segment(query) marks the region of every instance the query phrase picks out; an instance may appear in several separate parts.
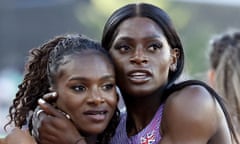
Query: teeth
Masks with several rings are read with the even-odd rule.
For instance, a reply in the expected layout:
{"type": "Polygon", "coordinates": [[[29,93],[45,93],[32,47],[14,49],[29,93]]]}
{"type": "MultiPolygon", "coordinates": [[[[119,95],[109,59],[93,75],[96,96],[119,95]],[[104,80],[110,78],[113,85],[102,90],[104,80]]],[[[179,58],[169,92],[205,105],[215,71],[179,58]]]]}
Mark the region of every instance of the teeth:
{"type": "Polygon", "coordinates": [[[145,76],[146,74],[147,73],[135,72],[137,73],[133,73],[130,75],[135,76],[145,76]]]}
{"type": "Polygon", "coordinates": [[[97,111],[93,113],[94,115],[98,114],[103,115],[101,114],[105,114],[105,112],[101,111],[97,111]]]}

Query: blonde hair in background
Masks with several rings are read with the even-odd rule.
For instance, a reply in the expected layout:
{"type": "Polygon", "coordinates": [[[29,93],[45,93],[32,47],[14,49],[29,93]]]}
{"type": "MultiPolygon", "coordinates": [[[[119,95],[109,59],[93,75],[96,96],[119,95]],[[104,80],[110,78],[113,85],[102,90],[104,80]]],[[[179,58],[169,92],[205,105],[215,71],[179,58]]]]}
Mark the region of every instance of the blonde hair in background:
{"type": "MultiPolygon", "coordinates": [[[[217,66],[216,64],[215,73],[215,87],[218,92],[224,99],[226,103],[235,127],[239,135],[240,135],[240,31],[236,31],[229,33],[223,34],[221,38],[217,39],[214,41],[215,45],[215,49],[217,49],[217,45],[220,44],[224,48],[222,52],[219,56],[219,60],[217,66]]],[[[211,46],[214,47],[214,45],[211,46]]]]}

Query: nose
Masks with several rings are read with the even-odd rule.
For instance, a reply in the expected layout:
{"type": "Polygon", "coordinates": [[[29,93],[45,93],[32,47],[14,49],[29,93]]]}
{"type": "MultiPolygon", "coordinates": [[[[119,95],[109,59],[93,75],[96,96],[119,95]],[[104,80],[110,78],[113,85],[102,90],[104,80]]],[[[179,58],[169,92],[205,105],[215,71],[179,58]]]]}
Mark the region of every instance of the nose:
{"type": "Polygon", "coordinates": [[[141,47],[137,47],[134,52],[131,58],[130,59],[130,63],[132,64],[136,64],[140,65],[143,64],[147,64],[148,63],[148,59],[144,52],[144,49],[141,47]]]}
{"type": "Polygon", "coordinates": [[[99,93],[99,90],[92,90],[92,92],[90,92],[88,96],[87,103],[91,105],[98,105],[106,102],[105,101],[105,100],[100,91],[99,93]]]}

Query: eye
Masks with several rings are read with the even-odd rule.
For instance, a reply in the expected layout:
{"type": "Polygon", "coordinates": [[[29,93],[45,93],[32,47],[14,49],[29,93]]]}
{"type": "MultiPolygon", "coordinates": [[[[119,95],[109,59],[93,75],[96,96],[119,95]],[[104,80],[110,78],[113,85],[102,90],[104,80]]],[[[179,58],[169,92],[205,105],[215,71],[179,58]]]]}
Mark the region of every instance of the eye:
{"type": "Polygon", "coordinates": [[[121,52],[119,53],[125,53],[129,51],[130,51],[131,47],[130,49],[130,46],[123,44],[119,45],[116,45],[115,48],[116,49],[119,51],[121,52]]]}
{"type": "Polygon", "coordinates": [[[73,86],[70,88],[77,92],[82,92],[86,91],[87,88],[85,86],[81,85],[76,85],[78,86],[73,86]]]}
{"type": "Polygon", "coordinates": [[[103,90],[106,91],[111,90],[116,86],[114,84],[110,83],[108,84],[104,84],[102,87],[103,90]]]}
{"type": "Polygon", "coordinates": [[[154,51],[159,50],[163,47],[162,43],[158,42],[154,43],[153,43],[149,45],[148,50],[152,52],[156,52],[154,51]]]}

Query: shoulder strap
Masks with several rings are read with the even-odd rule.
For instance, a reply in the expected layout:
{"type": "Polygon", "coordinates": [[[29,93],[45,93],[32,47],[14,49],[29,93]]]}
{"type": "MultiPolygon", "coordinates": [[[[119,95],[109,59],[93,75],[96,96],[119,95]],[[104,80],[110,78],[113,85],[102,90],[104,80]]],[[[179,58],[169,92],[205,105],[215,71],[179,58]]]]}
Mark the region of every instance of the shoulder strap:
{"type": "Polygon", "coordinates": [[[198,85],[203,86],[215,99],[216,97],[216,100],[220,103],[221,107],[224,107],[223,109],[225,109],[225,107],[223,103],[224,103],[222,97],[219,96],[213,88],[212,88],[204,82],[199,80],[186,80],[188,81],[184,81],[176,84],[173,84],[170,88],[166,89],[166,91],[164,93],[162,101],[164,102],[168,97],[170,94],[174,92],[182,89],[188,86],[194,85],[198,85]]]}
{"type": "Polygon", "coordinates": [[[185,86],[195,85],[199,85],[205,87],[208,91],[212,93],[212,92],[215,93],[215,91],[209,86],[205,83],[201,81],[197,80],[189,80],[185,81],[172,85],[169,90],[174,91],[172,92],[177,91],[181,89],[187,87],[185,86]]]}
{"type": "Polygon", "coordinates": [[[215,92],[216,91],[204,82],[199,80],[186,80],[188,81],[179,82],[181,83],[174,84],[169,88],[166,90],[165,94],[167,97],[172,93],[176,91],[180,90],[188,86],[194,85],[198,85],[202,86],[207,89],[210,94],[215,97],[221,97],[215,92]]]}

